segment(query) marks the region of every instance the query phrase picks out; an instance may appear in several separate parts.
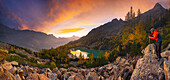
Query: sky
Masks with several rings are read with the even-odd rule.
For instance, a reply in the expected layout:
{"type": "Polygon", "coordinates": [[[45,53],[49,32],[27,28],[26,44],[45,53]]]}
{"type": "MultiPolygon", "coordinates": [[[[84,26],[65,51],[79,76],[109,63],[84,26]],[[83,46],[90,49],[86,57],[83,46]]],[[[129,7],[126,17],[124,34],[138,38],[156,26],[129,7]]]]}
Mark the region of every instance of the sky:
{"type": "Polygon", "coordinates": [[[120,18],[124,20],[125,16],[130,9],[131,5],[136,13],[139,8],[141,12],[142,13],[154,7],[154,5],[158,2],[165,8],[170,8],[170,1],[166,0],[0,0],[0,23],[5,25],[11,28],[22,30],[31,30],[43,32],[48,34],[52,34],[57,37],[70,37],[74,35],[80,37],[84,36],[89,33],[88,32],[92,30],[92,29],[111,21],[111,20],[115,18],[120,19],[120,18]]]}

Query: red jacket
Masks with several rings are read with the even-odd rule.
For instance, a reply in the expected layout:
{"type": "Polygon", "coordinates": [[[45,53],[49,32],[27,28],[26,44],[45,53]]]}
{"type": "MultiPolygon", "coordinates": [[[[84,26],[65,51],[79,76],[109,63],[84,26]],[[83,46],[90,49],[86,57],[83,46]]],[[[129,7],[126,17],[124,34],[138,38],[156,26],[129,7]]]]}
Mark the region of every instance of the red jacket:
{"type": "MultiPolygon", "coordinates": [[[[159,32],[158,34],[157,30],[154,30],[154,31],[149,38],[151,39],[155,39],[157,42],[159,40],[159,36],[158,38],[159,32]],[[152,37],[151,38],[151,36],[152,36],[152,37]]],[[[161,41],[161,36],[160,39],[161,41]]]]}

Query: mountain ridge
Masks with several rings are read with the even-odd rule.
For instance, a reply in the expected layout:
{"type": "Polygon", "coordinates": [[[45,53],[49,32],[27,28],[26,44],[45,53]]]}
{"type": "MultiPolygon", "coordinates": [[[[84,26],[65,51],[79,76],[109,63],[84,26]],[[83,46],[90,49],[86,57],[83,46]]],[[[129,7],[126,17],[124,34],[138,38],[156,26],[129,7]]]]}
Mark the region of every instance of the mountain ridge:
{"type": "Polygon", "coordinates": [[[164,13],[165,13],[165,8],[164,8],[160,5],[162,4],[156,3],[154,7],[151,9],[142,14],[141,15],[141,20],[144,21],[148,18],[146,17],[156,18],[164,13]]]}
{"type": "MultiPolygon", "coordinates": [[[[119,20],[116,18],[114,19],[113,20],[109,22],[99,26],[99,27],[92,29],[87,35],[80,38],[80,39],[73,42],[68,43],[71,44],[76,44],[81,43],[81,46],[88,45],[88,48],[90,45],[90,48],[93,48],[96,47],[92,45],[98,45],[95,43],[99,43],[99,44],[103,41],[99,41],[97,40],[109,39],[113,36],[119,35],[122,31],[123,28],[128,21],[125,21],[124,21],[121,19],[119,20]],[[89,42],[85,42],[87,41],[91,41],[91,43],[89,42]]],[[[141,15],[140,18],[141,21],[146,22],[146,21],[148,18],[155,19],[164,14],[166,10],[158,3],[156,3],[154,7],[151,9],[141,14],[139,15],[141,15]]],[[[132,22],[134,25],[136,22],[135,20],[139,19],[137,18],[139,17],[136,17],[130,20],[129,21],[133,21],[132,22]]],[[[96,49],[101,49],[100,47],[102,46],[99,46],[99,48],[94,48],[96,49]]],[[[129,23],[128,25],[130,25],[129,23]]]]}
{"type": "Polygon", "coordinates": [[[30,49],[34,51],[40,51],[42,49],[48,49],[57,47],[65,44],[71,41],[78,39],[78,37],[72,36],[74,37],[66,38],[57,38],[51,34],[47,34],[42,32],[39,32],[31,30],[18,30],[12,29],[4,25],[0,24],[0,41],[8,43],[19,46],[30,49]]]}

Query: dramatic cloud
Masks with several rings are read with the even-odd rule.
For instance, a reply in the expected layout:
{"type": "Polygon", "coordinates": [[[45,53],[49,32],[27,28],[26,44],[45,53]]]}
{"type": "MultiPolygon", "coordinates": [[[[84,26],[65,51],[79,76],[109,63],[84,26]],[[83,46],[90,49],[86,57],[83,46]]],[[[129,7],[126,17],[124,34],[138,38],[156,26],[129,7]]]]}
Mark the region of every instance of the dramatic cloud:
{"type": "Polygon", "coordinates": [[[68,28],[66,29],[61,29],[61,30],[60,34],[67,33],[76,32],[81,30],[85,28],[68,28]]]}
{"type": "Polygon", "coordinates": [[[170,1],[166,0],[0,0],[0,23],[4,24],[12,28],[21,29],[21,30],[26,29],[27,29],[44,32],[49,34],[53,34],[57,37],[68,37],[74,35],[79,36],[83,36],[87,34],[90,30],[103,24],[110,21],[115,18],[120,18],[124,19],[124,17],[128,11],[129,12],[131,5],[136,13],[138,8],[139,9],[143,12],[144,12],[154,7],[154,6],[157,2],[161,3],[163,7],[168,8],[169,8],[170,1]]]}

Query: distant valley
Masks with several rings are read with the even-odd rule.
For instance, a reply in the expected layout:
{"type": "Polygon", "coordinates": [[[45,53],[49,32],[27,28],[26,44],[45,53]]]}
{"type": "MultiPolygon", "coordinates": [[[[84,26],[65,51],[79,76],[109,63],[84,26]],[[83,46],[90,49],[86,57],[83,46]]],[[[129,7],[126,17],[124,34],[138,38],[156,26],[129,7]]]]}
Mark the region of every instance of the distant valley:
{"type": "Polygon", "coordinates": [[[12,29],[4,25],[0,24],[0,41],[11,44],[19,46],[30,49],[31,50],[36,51],[40,51],[42,49],[46,49],[55,48],[62,45],[66,44],[71,41],[73,41],[79,39],[79,37],[75,36],[67,38],[57,38],[51,34],[49,34],[49,35],[45,33],[39,32],[28,30],[18,30],[12,29]]]}

